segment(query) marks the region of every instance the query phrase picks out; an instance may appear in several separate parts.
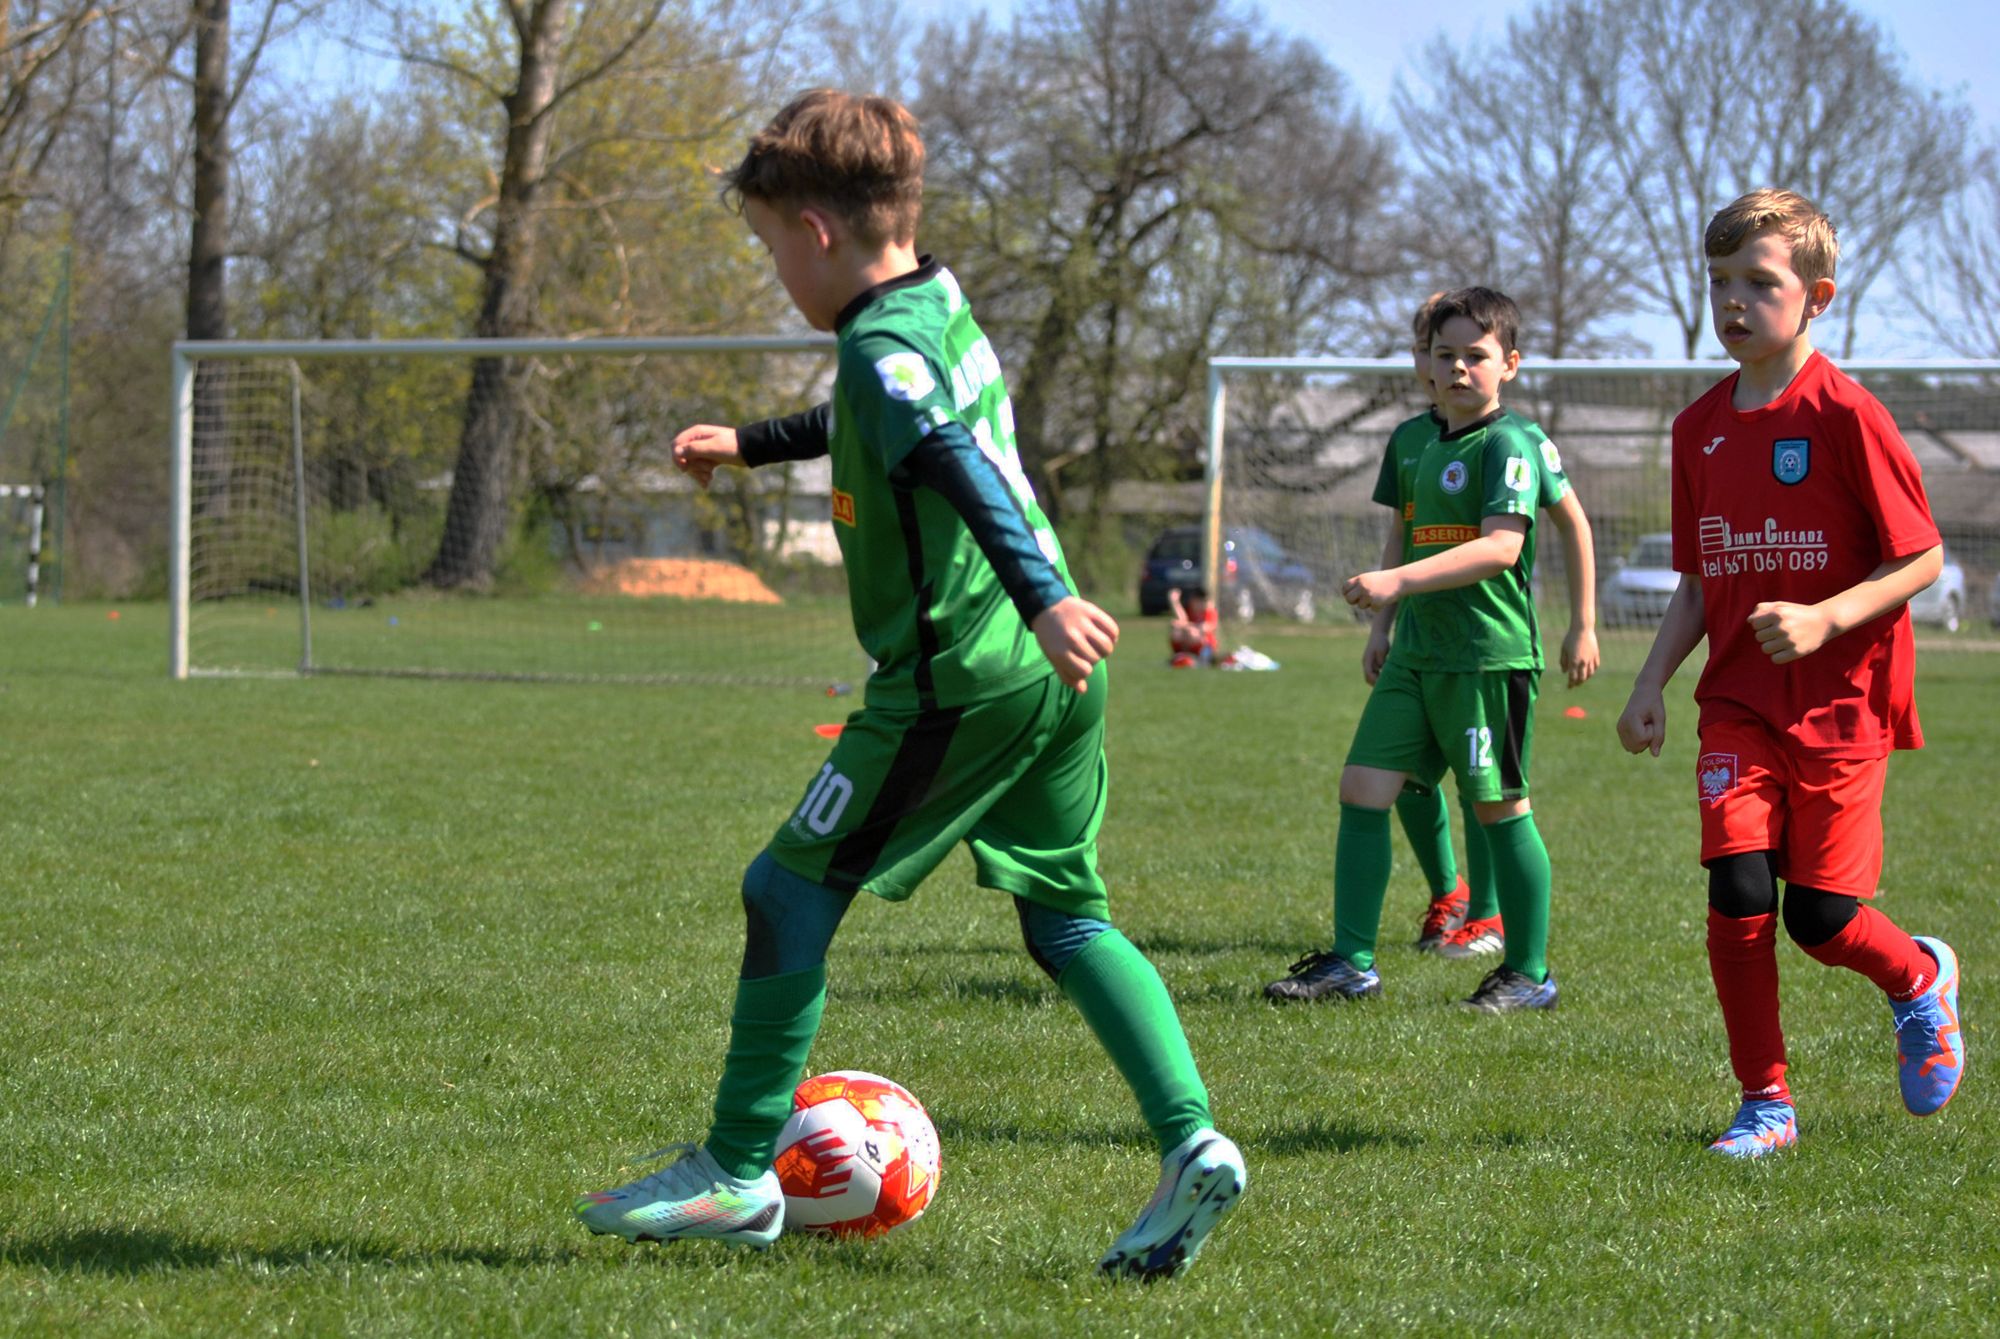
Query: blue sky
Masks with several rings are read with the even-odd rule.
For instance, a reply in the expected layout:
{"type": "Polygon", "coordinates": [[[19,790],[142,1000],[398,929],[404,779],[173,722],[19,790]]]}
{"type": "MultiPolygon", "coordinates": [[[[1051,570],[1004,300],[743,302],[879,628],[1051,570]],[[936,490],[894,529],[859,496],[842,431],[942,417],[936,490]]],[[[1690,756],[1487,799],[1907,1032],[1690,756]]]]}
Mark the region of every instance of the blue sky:
{"type": "MultiPolygon", "coordinates": [[[[1989,135],[2000,125],[2000,82],[1992,74],[1995,53],[2000,51],[2000,5],[1986,0],[1848,0],[1880,25],[1904,54],[1914,75],[1931,87],[1964,92],[1989,135]]],[[[1389,92],[1397,74],[1411,65],[1417,53],[1445,28],[1438,6],[1335,0],[1261,0],[1258,7],[1277,25],[1319,44],[1332,62],[1352,79],[1363,99],[1382,116],[1387,116],[1389,92]]],[[[1484,4],[1453,7],[1451,12],[1464,18],[1449,28],[1454,41],[1502,35],[1508,18],[1531,11],[1534,0],[1485,0],[1484,4]]],[[[904,13],[919,18],[954,16],[983,7],[998,17],[1011,13],[1015,0],[899,0],[904,13]]]]}

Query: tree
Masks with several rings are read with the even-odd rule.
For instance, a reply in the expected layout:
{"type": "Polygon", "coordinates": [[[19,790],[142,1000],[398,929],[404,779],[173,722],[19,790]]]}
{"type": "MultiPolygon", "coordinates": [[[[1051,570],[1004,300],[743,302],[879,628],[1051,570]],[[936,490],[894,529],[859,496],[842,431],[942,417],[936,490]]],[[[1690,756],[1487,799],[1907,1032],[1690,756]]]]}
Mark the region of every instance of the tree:
{"type": "Polygon", "coordinates": [[[1051,0],[1000,33],[982,17],[926,36],[916,109],[927,129],[930,203],[920,242],[946,244],[1008,366],[1019,452],[1053,516],[1063,516],[1065,469],[1087,459],[1092,501],[1075,561],[1090,566],[1112,478],[1161,469],[1161,445],[1195,437],[1205,358],[1220,347],[1293,351],[1325,340],[1354,316],[1358,298],[1386,269],[1377,221],[1394,175],[1388,143],[1355,113],[1344,81],[1312,47],[1276,36],[1256,15],[1219,0],[1051,0]]]}
{"type": "Polygon", "coordinates": [[[1706,274],[1698,240],[1712,213],[1743,190],[1765,185],[1787,186],[1810,195],[1834,219],[1843,241],[1841,316],[1851,352],[1861,299],[1919,213],[1950,191],[1964,172],[1970,114],[1960,101],[1920,89],[1904,74],[1900,59],[1878,28],[1839,0],[1559,0],[1536,9],[1534,23],[1576,6],[1615,43],[1621,59],[1576,70],[1596,114],[1609,121],[1630,225],[1644,239],[1640,261],[1630,271],[1634,287],[1677,324],[1687,356],[1696,354],[1706,320],[1706,274]],[[1756,80],[1746,86],[1742,67],[1719,53],[1756,52],[1756,80]]]}
{"type": "Polygon", "coordinates": [[[1963,187],[1936,209],[1923,233],[1927,244],[1902,267],[1902,282],[1935,332],[1937,344],[1967,358],[1991,358],[2000,353],[2000,135],[1979,150],[1963,187]]]}
{"type": "MultiPolygon", "coordinates": [[[[748,102],[733,85],[738,66],[772,44],[789,14],[721,0],[697,10],[671,9],[665,0],[623,0],[580,8],[570,0],[495,0],[458,31],[438,30],[414,10],[392,16],[393,45],[403,60],[448,79],[468,101],[468,113],[499,113],[501,150],[487,190],[462,216],[452,246],[479,273],[481,293],[473,334],[482,338],[518,336],[536,331],[542,319],[536,281],[547,219],[559,213],[605,219],[616,206],[676,192],[661,177],[699,175],[683,155],[647,163],[644,177],[616,179],[598,173],[633,145],[672,150],[709,141],[744,118],[748,102]]],[[[512,518],[528,367],[517,360],[490,358],[476,362],[462,425],[442,539],[424,579],[442,588],[485,588],[492,580],[512,518]]]]}
{"type": "Polygon", "coordinates": [[[1585,92],[1578,71],[1605,71],[1615,66],[1617,36],[1583,5],[1568,3],[1508,21],[1504,38],[1492,48],[1459,47],[1439,38],[1425,51],[1418,76],[1399,79],[1392,100],[1405,140],[1421,171],[1404,214],[1410,221],[1408,243],[1434,274],[1433,289],[1480,283],[1504,289],[1520,303],[1532,345],[1551,358],[1605,353],[1611,344],[1602,327],[1626,309],[1625,278],[1636,258],[1621,216],[1625,208],[1611,121],[1585,92]]]}

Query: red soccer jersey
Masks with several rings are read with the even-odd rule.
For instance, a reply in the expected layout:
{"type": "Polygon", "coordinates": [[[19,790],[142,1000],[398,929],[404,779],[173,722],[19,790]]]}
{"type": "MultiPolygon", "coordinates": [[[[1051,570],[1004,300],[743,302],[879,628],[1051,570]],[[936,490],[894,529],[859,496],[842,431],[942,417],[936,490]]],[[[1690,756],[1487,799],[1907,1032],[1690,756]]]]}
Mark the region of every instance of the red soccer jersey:
{"type": "Polygon", "coordinates": [[[1816,351],[1777,401],[1753,411],[1736,411],[1730,402],[1738,376],[1725,378],[1675,419],[1672,438],[1673,566],[1701,581],[1710,656],[1695,689],[1702,724],[1744,718],[1761,721],[1803,753],[1830,758],[1880,758],[1894,749],[1923,746],[1913,693],[1914,648],[1907,608],[1898,608],[1836,638],[1804,659],[1777,665],[1761,649],[1747,620],[1760,601],[1815,603],[1859,583],[1885,560],[1928,550],[1940,542],[1915,460],[1885,408],[1816,351]]]}

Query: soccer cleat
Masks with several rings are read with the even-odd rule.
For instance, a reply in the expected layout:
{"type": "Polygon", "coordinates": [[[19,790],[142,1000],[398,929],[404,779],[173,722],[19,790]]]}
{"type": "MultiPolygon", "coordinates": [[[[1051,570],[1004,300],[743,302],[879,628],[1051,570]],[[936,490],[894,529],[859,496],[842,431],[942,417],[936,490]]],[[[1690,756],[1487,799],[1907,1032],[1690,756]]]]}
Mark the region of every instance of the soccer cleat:
{"type": "Polygon", "coordinates": [[[1461,878],[1451,891],[1433,897],[1427,907],[1420,925],[1419,936],[1414,945],[1418,952],[1437,951],[1449,933],[1463,924],[1469,900],[1469,888],[1461,878]]]}
{"type": "Polygon", "coordinates": [[[1553,1010],[1557,1007],[1558,993],[1555,977],[1551,971],[1544,981],[1539,983],[1503,964],[1489,972],[1470,997],[1462,1002],[1463,1007],[1490,1015],[1533,1010],[1553,1010]]]}
{"type": "Polygon", "coordinates": [[[1436,950],[1441,957],[1458,960],[1504,951],[1504,938],[1502,920],[1497,916],[1465,921],[1457,928],[1448,933],[1436,950]]]}
{"type": "Polygon", "coordinates": [[[709,1238],[732,1244],[767,1248],[782,1231],[785,1203],[777,1176],[770,1169],[754,1180],[742,1181],[725,1174],[705,1147],[680,1143],[648,1156],[648,1160],[672,1153],[680,1155],[659,1171],[621,1186],[581,1197],[573,1204],[576,1215],[592,1233],[619,1236],[630,1242],[662,1242],[685,1238],[709,1238]]]}
{"type": "Polygon", "coordinates": [[[1209,1128],[1190,1137],[1164,1157],[1158,1187],[1134,1224],[1118,1237],[1098,1264],[1099,1273],[1115,1278],[1136,1278],[1147,1281],[1169,1277],[1195,1257],[1209,1234],[1235,1206],[1248,1182],[1242,1155],[1232,1141],[1209,1128]]]}
{"type": "Polygon", "coordinates": [[[1357,969],[1345,959],[1329,952],[1310,952],[1291,965],[1286,978],[1269,983],[1264,992],[1267,998],[1278,1002],[1315,1001],[1328,998],[1353,999],[1379,996],[1381,992],[1379,974],[1372,969],[1357,969]]]}
{"type": "Polygon", "coordinates": [[[1898,1073],[1903,1101],[1910,1114],[1923,1116],[1935,1113],[1950,1101],[1960,1082],[1965,1066],[1964,1043],[1958,1016],[1958,964],[1953,950],[1939,939],[1915,935],[1915,940],[1937,963],[1936,977],[1914,998],[1908,1001],[1889,1000],[1897,1038],[1898,1073]]]}
{"type": "Polygon", "coordinates": [[[1709,1147],[1711,1151],[1736,1159],[1758,1159],[1792,1145],[1797,1141],[1796,1111],[1790,1102],[1782,1099],[1744,1099],[1730,1126],[1709,1147]]]}

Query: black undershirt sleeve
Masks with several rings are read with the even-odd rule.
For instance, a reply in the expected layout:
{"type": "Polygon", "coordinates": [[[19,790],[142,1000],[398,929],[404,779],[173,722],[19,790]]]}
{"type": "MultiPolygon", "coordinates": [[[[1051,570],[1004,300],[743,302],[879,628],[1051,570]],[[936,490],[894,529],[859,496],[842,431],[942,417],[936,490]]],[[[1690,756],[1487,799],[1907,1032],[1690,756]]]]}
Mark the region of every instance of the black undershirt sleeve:
{"type": "Polygon", "coordinates": [[[739,454],[743,465],[753,467],[784,461],[799,461],[819,458],[828,454],[830,404],[824,402],[800,413],[745,425],[737,429],[739,454]]]}
{"type": "Polygon", "coordinates": [[[930,433],[913,448],[891,476],[898,487],[927,486],[941,494],[963,520],[1025,622],[1031,624],[1040,613],[1072,594],[1057,567],[1043,552],[1011,485],[962,424],[952,421],[930,433]]]}

